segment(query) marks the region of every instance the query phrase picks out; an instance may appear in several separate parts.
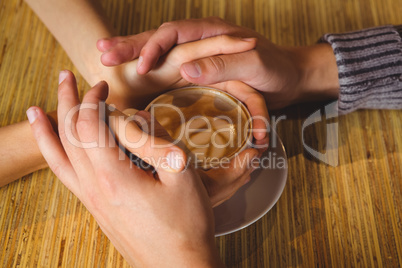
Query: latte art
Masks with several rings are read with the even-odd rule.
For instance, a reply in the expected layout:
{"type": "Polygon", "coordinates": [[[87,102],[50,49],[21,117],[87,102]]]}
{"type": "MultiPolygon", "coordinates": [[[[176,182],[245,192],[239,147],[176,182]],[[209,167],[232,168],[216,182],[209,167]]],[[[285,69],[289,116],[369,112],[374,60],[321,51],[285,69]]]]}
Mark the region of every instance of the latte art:
{"type": "Polygon", "coordinates": [[[225,92],[216,89],[201,87],[192,87],[174,90],[162,95],[157,98],[146,108],[167,131],[172,138],[177,142],[177,145],[187,152],[197,163],[205,168],[211,167],[211,161],[224,158],[231,158],[243,148],[251,138],[251,118],[245,106],[239,101],[225,92]]]}

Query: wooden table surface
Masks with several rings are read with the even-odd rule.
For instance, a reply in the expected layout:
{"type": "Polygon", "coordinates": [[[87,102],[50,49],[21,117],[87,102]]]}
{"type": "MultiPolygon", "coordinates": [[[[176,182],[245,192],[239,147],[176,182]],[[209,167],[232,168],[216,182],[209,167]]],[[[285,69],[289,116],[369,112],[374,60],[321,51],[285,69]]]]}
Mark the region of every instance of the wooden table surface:
{"type": "MultiPolygon", "coordinates": [[[[279,201],[263,218],[243,230],[215,239],[221,256],[228,267],[283,267],[287,266],[314,267],[401,267],[402,260],[402,111],[359,111],[330,121],[338,124],[339,166],[333,167],[319,161],[307,153],[301,140],[302,125],[306,118],[326,103],[293,106],[272,114],[287,117],[278,123],[278,130],[288,153],[289,174],[287,184],[279,201]]],[[[256,30],[277,44],[288,45],[312,45],[323,33],[346,31],[386,24],[402,24],[402,5],[400,0],[369,1],[365,0],[302,0],[126,0],[122,1],[102,0],[102,4],[121,34],[131,34],[157,27],[163,22],[178,19],[217,16],[256,30]]],[[[48,168],[27,176],[0,189],[0,266],[67,267],[127,267],[128,265],[101,231],[93,218],[79,201],[58,180],[48,168]]],[[[25,120],[25,110],[32,105],[37,105],[48,111],[56,109],[57,73],[63,69],[71,69],[78,74],[65,52],[23,0],[5,0],[0,2],[0,126],[25,120]]],[[[326,120],[304,129],[305,140],[312,147],[323,152],[326,141],[326,120]]],[[[88,86],[82,77],[78,75],[78,86],[87,90],[88,86]]]]}

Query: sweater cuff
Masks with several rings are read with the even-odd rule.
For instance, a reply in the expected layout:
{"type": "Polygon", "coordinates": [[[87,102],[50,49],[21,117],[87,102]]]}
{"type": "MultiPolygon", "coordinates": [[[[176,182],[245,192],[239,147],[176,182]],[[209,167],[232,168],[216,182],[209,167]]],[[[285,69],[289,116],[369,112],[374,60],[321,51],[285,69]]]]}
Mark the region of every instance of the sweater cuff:
{"type": "Polygon", "coordinates": [[[352,32],[341,34],[326,34],[319,41],[329,43],[333,48],[337,63],[340,88],[338,105],[339,113],[344,114],[359,109],[402,109],[402,45],[401,38],[402,26],[383,26],[352,32]]]}

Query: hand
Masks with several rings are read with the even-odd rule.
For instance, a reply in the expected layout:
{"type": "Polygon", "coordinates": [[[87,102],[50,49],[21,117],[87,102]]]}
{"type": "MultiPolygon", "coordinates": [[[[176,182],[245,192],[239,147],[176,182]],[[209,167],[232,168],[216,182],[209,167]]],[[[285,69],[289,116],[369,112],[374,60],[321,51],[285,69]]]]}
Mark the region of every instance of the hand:
{"type": "MultiPolygon", "coordinates": [[[[236,81],[229,81],[212,85],[211,86],[221,89],[236,97],[246,105],[250,112],[253,118],[253,129],[254,143],[257,150],[250,149],[246,150],[234,158],[230,163],[228,167],[213,169],[207,172],[200,171],[210,197],[212,205],[216,206],[228,199],[242,186],[249,181],[250,175],[253,170],[251,162],[255,158],[259,156],[267,148],[268,142],[267,128],[268,122],[268,113],[264,99],[260,94],[250,87],[243,83],[236,81]],[[245,165],[239,165],[235,163],[248,163],[245,165]]],[[[132,68],[138,64],[138,60],[121,65],[126,69],[124,76],[129,84],[139,83],[145,87],[151,83],[152,85],[148,90],[144,90],[148,95],[154,91],[158,95],[161,88],[172,88],[185,86],[189,83],[182,79],[178,71],[182,63],[197,57],[201,58],[210,55],[225,53],[235,53],[239,50],[243,50],[252,49],[255,45],[255,38],[244,40],[227,36],[220,36],[206,39],[196,42],[184,44],[173,49],[157,64],[156,68],[147,74],[139,76],[132,68]],[[175,84],[171,83],[175,80],[175,84]]],[[[130,39],[126,37],[119,37],[109,40],[103,40],[98,43],[98,48],[102,51],[106,51],[112,47],[118,48],[115,52],[127,52],[126,48],[130,47],[130,39]]],[[[112,65],[121,63],[118,60],[119,55],[107,53],[102,56],[103,61],[108,59],[112,65]]],[[[147,32],[137,36],[144,45],[144,39],[149,38],[149,33],[147,32]]],[[[130,151],[130,147],[127,143],[123,145],[130,151]]],[[[131,94],[139,94],[137,90],[133,90],[131,94]]],[[[142,101],[145,96],[141,96],[142,101]]],[[[117,136],[121,135],[117,132],[117,136]]]]}
{"type": "MultiPolygon", "coordinates": [[[[216,54],[227,53],[236,53],[236,51],[242,51],[252,49],[255,45],[255,39],[249,39],[245,40],[228,36],[217,36],[219,37],[208,38],[197,42],[187,43],[180,46],[176,47],[160,60],[155,68],[145,75],[138,75],[134,69],[138,62],[137,60],[126,63],[120,66],[123,70],[122,75],[126,81],[125,84],[134,85],[140,84],[141,88],[128,90],[122,93],[122,96],[116,94],[116,90],[113,90],[115,94],[108,98],[108,103],[114,103],[117,101],[126,100],[130,102],[133,98],[141,102],[140,108],[143,107],[164,90],[173,88],[182,87],[189,84],[186,80],[182,79],[179,70],[182,63],[193,60],[195,58],[201,58],[216,54]]],[[[266,131],[268,122],[268,113],[264,99],[260,94],[242,82],[229,81],[223,83],[213,84],[212,86],[223,90],[236,97],[246,105],[250,112],[253,118],[255,144],[259,146],[259,150],[263,151],[267,148],[268,138],[266,131]]],[[[118,46],[126,47],[125,38],[120,37],[112,40],[119,40],[118,46]]],[[[105,49],[107,46],[102,42],[98,42],[98,47],[105,49]]]]}
{"type": "MultiPolygon", "coordinates": [[[[181,171],[187,161],[182,151],[177,147],[168,142],[172,140],[167,132],[149,113],[142,111],[137,112],[134,116],[128,116],[117,110],[113,110],[109,116],[109,120],[108,124],[114,134],[120,145],[128,150],[140,158],[145,155],[144,159],[144,163],[136,159],[137,162],[144,167],[150,165],[155,167],[161,164],[157,160],[164,158],[170,152],[166,152],[166,148],[171,148],[170,151],[174,150],[182,155],[177,163],[167,168],[173,171],[181,171]],[[140,154],[139,151],[147,150],[145,148],[152,148],[152,158],[149,158],[145,152],[140,154]],[[143,131],[155,138],[152,139],[149,137],[139,140],[132,138],[145,135],[143,131]]],[[[208,193],[212,206],[215,207],[228,199],[241,187],[250,180],[250,175],[257,166],[253,160],[259,157],[265,146],[257,150],[257,149],[250,148],[243,151],[232,159],[229,163],[224,163],[219,166],[206,171],[199,169],[195,169],[200,175],[208,193]]],[[[240,89],[241,93],[241,86],[250,89],[249,87],[239,82],[228,83],[229,92],[232,89],[240,89]],[[238,84],[238,88],[234,85],[238,84]]],[[[265,143],[264,139],[257,141],[256,146],[265,143]]],[[[256,135],[265,134],[263,133],[257,133],[256,135]]],[[[245,91],[244,95],[248,95],[245,91]]]]}
{"type": "MultiPolygon", "coordinates": [[[[152,175],[136,167],[131,168],[129,158],[118,159],[119,151],[104,121],[99,118],[99,106],[107,97],[107,84],[102,82],[93,87],[84,97],[82,105],[80,107],[74,76],[69,72],[62,72],[60,76],[58,115],[60,141],[55,133],[44,112],[38,108],[30,108],[27,112],[34,136],[42,153],[53,171],[58,177],[83,203],[96,220],[106,235],[131,265],[150,267],[162,267],[168,265],[174,267],[213,267],[221,265],[214,243],[213,216],[207,193],[197,172],[190,167],[182,172],[172,172],[163,168],[157,169],[159,180],[155,180],[152,175]]],[[[149,147],[139,153],[152,153],[149,147]]]]}
{"type": "MultiPolygon", "coordinates": [[[[104,75],[111,87],[110,96],[106,102],[116,104],[120,110],[134,107],[140,109],[144,108],[151,100],[166,90],[186,86],[191,84],[180,76],[180,67],[182,63],[196,59],[224,53],[235,53],[249,50],[254,48],[256,44],[256,39],[244,40],[233,37],[214,37],[197,42],[189,43],[174,49],[167,55],[159,60],[157,64],[153,70],[145,75],[138,75],[136,71],[137,65],[141,65],[141,61],[137,60],[130,61],[124,64],[112,68],[110,72],[104,75]]],[[[105,40],[97,42],[98,49],[105,52],[108,47],[105,40]]],[[[126,48],[123,37],[119,37],[120,42],[115,46],[118,47],[126,48]]],[[[150,35],[145,33],[138,35],[143,39],[150,35]]],[[[118,64],[111,56],[109,64],[118,64]]],[[[102,60],[103,62],[105,57],[103,54],[102,60]]],[[[106,58],[111,55],[107,53],[106,58]]]]}
{"type": "Polygon", "coordinates": [[[255,49],[237,53],[210,56],[183,64],[180,68],[180,73],[188,82],[205,85],[232,80],[239,80],[263,92],[267,102],[268,108],[273,109],[281,108],[299,102],[333,98],[337,98],[339,86],[336,62],[331,47],[327,44],[317,44],[313,46],[296,48],[277,46],[253,30],[231,24],[218,18],[210,18],[206,19],[197,19],[169,22],[164,24],[156,31],[152,31],[122,39],[114,38],[104,41],[107,45],[109,50],[102,55],[102,61],[105,65],[121,63],[140,57],[142,63],[137,69],[138,73],[143,74],[147,73],[154,68],[159,58],[175,45],[215,36],[226,35],[248,38],[257,38],[257,45],[255,49]],[[149,40],[145,42],[144,34],[149,40]]]}
{"type": "MultiPolygon", "coordinates": [[[[250,38],[245,40],[228,36],[216,36],[218,37],[209,38],[196,42],[188,43],[178,46],[173,49],[159,61],[156,67],[145,75],[138,75],[134,69],[140,61],[136,60],[120,65],[123,69],[122,76],[128,85],[137,85],[142,89],[130,90],[125,90],[120,97],[119,93],[109,97],[108,102],[113,103],[125,100],[132,104],[134,99],[142,101],[138,105],[141,109],[164,90],[181,87],[188,85],[189,83],[181,77],[179,70],[182,63],[196,59],[224,53],[234,53],[241,51],[249,50],[255,47],[256,43],[256,39],[250,38]]],[[[268,113],[264,99],[259,93],[243,83],[232,81],[210,85],[225,91],[236,97],[246,105],[250,112],[253,119],[254,132],[253,132],[256,143],[262,151],[267,148],[268,140],[266,132],[268,121],[268,113]]],[[[116,64],[120,63],[118,54],[113,53],[127,52],[127,48],[130,46],[129,37],[116,37],[116,38],[99,41],[97,45],[99,49],[106,51],[102,57],[102,61],[107,61],[111,64],[116,64]]],[[[150,37],[148,33],[138,35],[140,40],[150,37]]],[[[131,107],[127,104],[118,106],[119,107],[131,107]]]]}

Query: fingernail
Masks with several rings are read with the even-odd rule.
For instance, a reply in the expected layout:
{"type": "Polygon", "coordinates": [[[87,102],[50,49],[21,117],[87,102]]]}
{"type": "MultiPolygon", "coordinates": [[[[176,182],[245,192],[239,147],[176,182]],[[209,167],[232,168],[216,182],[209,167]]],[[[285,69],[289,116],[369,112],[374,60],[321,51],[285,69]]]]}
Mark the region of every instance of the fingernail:
{"type": "Polygon", "coordinates": [[[138,59],[137,68],[137,70],[140,69],[141,66],[143,62],[143,58],[141,55],[138,59]]]}
{"type": "Polygon", "coordinates": [[[183,163],[184,161],[182,154],[176,151],[172,151],[167,154],[167,163],[170,169],[174,170],[175,171],[181,171],[184,165],[183,163]]]}
{"type": "Polygon", "coordinates": [[[186,63],[184,64],[183,65],[183,69],[188,76],[192,78],[197,78],[201,76],[201,69],[198,63],[186,63]]]}
{"type": "Polygon", "coordinates": [[[243,38],[242,41],[250,42],[255,40],[255,38],[243,38]]]}
{"type": "Polygon", "coordinates": [[[32,107],[30,108],[26,111],[26,112],[28,119],[28,120],[30,124],[34,123],[37,118],[39,114],[38,113],[37,108],[32,107]]]}
{"type": "Polygon", "coordinates": [[[59,76],[59,85],[64,81],[68,74],[68,72],[64,70],[62,71],[60,71],[59,76]]]}

